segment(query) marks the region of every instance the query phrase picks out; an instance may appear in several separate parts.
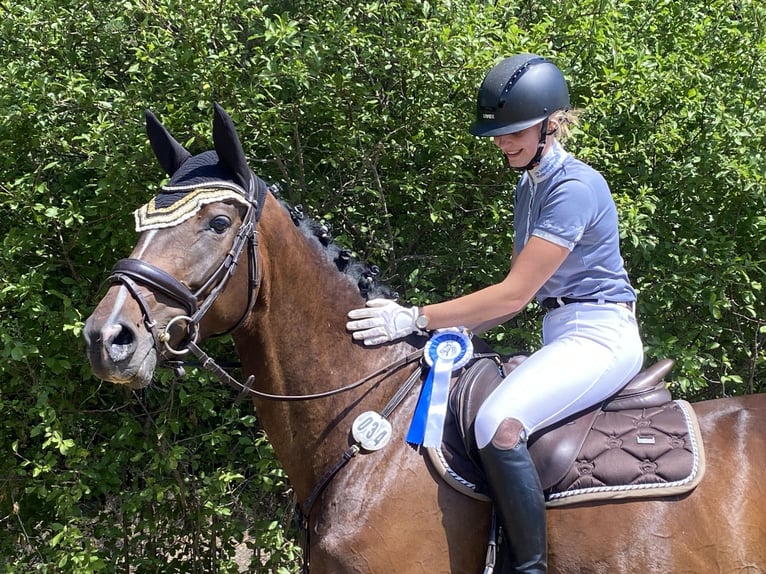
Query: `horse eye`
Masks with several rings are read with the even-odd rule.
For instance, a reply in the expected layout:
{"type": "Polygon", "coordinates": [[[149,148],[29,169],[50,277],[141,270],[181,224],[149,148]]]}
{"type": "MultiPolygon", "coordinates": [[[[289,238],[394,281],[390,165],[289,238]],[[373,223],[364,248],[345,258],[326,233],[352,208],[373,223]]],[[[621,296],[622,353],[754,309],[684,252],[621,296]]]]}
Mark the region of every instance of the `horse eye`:
{"type": "Polygon", "coordinates": [[[224,216],[217,216],[210,221],[210,227],[215,233],[220,234],[224,233],[231,225],[231,221],[228,217],[224,216]]]}

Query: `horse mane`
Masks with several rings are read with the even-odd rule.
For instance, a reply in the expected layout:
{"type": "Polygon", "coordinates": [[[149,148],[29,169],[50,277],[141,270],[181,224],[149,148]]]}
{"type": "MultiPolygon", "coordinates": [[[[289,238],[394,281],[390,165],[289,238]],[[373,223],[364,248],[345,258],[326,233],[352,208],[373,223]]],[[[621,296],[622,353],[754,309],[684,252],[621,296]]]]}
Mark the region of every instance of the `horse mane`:
{"type": "Polygon", "coordinates": [[[329,223],[306,216],[302,205],[291,206],[279,196],[279,186],[272,186],[272,190],[282,207],[287,210],[294,224],[304,236],[328,262],[332,263],[340,274],[347,276],[356,284],[362,297],[367,300],[377,298],[397,299],[399,294],[393,291],[389,286],[378,281],[377,276],[380,271],[377,266],[365,264],[354,259],[351,250],[338,244],[332,237],[332,227],[329,223]]]}

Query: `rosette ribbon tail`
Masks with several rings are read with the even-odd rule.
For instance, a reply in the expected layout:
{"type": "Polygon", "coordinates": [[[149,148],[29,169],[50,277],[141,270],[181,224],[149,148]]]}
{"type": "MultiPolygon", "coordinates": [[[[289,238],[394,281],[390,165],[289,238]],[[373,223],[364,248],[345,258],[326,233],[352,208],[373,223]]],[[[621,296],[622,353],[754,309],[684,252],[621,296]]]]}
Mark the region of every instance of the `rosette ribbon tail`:
{"type": "Polygon", "coordinates": [[[419,445],[423,444],[427,424],[427,420],[433,385],[434,372],[431,368],[421,389],[421,391],[406,438],[407,442],[413,445],[419,445]]]}
{"type": "Polygon", "coordinates": [[[406,439],[411,444],[434,448],[440,447],[446,418],[452,372],[464,366],[472,356],[472,345],[469,338],[462,332],[451,330],[438,332],[429,340],[424,353],[425,360],[431,367],[422,388],[421,392],[406,439]]]}

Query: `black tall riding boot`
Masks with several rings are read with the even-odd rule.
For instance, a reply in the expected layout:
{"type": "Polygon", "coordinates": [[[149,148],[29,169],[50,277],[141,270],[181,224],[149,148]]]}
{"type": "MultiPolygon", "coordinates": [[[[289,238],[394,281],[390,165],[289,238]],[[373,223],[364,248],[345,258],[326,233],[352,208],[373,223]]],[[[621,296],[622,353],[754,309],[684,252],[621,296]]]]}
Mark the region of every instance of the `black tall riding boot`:
{"type": "Polygon", "coordinates": [[[503,573],[509,572],[543,574],[547,573],[547,542],[545,504],[542,486],[526,445],[526,434],[521,423],[515,419],[504,419],[491,442],[479,451],[498,519],[505,533],[505,546],[509,552],[500,559],[503,573]]]}

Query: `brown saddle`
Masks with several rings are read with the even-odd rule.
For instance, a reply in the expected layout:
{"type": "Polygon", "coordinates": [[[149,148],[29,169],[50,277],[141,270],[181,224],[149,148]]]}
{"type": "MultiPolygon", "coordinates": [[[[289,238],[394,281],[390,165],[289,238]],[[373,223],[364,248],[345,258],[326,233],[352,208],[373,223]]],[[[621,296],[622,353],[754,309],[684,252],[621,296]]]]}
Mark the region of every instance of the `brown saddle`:
{"type": "MultiPolygon", "coordinates": [[[[548,491],[560,484],[570,471],[597,419],[607,413],[613,413],[625,410],[642,412],[657,407],[675,406],[662,378],[672,369],[673,360],[663,359],[635,376],[622,390],[608,400],[574,416],[534,433],[529,439],[529,449],[539,473],[544,490],[548,491]]],[[[476,361],[455,384],[451,392],[449,407],[452,415],[446,423],[442,451],[446,463],[469,483],[473,483],[475,491],[480,494],[487,494],[475,440],[474,423],[479,407],[513,367],[488,358],[483,358],[476,361]]]]}

